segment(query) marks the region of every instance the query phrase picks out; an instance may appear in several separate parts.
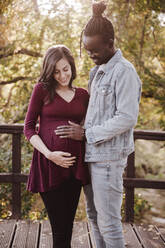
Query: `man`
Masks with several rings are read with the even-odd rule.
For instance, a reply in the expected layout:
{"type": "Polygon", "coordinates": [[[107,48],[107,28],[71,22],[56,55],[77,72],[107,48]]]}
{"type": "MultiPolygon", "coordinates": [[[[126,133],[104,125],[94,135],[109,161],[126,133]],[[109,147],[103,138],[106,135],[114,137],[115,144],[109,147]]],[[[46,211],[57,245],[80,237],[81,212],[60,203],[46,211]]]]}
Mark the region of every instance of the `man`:
{"type": "Polygon", "coordinates": [[[80,126],[70,122],[70,126],[59,127],[56,134],[64,138],[82,139],[85,135],[86,143],[86,149],[85,160],[89,165],[89,169],[91,176],[91,185],[84,186],[84,191],[86,196],[87,206],[87,213],[95,241],[96,248],[125,248],[124,243],[121,220],[121,210],[123,187],[123,179],[122,177],[125,166],[126,167],[128,155],[133,152],[134,148],[133,133],[133,128],[137,121],[141,88],[141,82],[132,64],[123,57],[121,51],[114,46],[114,30],[112,24],[107,18],[102,16],[102,14],[106,8],[105,3],[93,3],[93,15],[85,27],[82,39],[84,46],[90,57],[96,65],[90,72],[89,88],[90,98],[84,126],[84,129],[80,126]]]}

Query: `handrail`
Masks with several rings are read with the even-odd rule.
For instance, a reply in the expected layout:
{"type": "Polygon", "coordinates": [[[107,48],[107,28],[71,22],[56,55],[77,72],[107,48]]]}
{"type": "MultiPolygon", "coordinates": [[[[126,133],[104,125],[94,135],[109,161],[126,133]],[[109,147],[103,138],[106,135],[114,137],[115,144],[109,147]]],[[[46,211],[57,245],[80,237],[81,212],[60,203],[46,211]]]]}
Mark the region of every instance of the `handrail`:
{"type": "Polygon", "coordinates": [[[23,132],[23,130],[24,124],[0,124],[0,133],[14,134],[15,133],[22,134],[23,132]]]}
{"type": "MultiPolygon", "coordinates": [[[[134,193],[135,188],[144,188],[161,189],[165,189],[165,180],[151,180],[140,178],[135,178],[135,152],[133,152],[128,158],[128,164],[126,170],[126,177],[124,178],[125,196],[125,221],[128,222],[133,222],[134,220],[134,201],[135,191],[134,193]]],[[[165,141],[165,133],[164,131],[146,130],[134,130],[134,139],[137,140],[137,139],[150,140],[165,141]]]]}
{"type": "MultiPolygon", "coordinates": [[[[23,130],[24,124],[0,124],[0,134],[4,134],[4,133],[12,135],[12,172],[8,173],[0,173],[0,183],[12,183],[12,218],[17,219],[21,219],[21,183],[26,183],[28,175],[21,173],[21,135],[23,134],[23,130]]],[[[134,189],[137,188],[165,189],[165,180],[151,180],[140,178],[135,178],[135,153],[133,152],[128,159],[128,165],[126,169],[126,177],[124,178],[125,196],[126,194],[125,201],[125,222],[134,222],[134,189]]],[[[165,131],[139,130],[134,130],[134,138],[135,140],[139,139],[152,140],[165,141],[165,131]]]]}

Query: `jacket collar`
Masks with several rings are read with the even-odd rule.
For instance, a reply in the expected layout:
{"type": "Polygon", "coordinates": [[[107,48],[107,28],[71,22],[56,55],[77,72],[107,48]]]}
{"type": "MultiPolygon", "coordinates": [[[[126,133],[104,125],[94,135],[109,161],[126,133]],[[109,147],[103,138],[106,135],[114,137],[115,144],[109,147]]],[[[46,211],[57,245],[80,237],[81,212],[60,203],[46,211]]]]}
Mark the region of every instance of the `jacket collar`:
{"type": "Polygon", "coordinates": [[[115,64],[119,61],[120,61],[121,57],[122,57],[122,53],[120,49],[117,49],[116,53],[114,55],[107,63],[102,65],[101,67],[97,65],[93,68],[91,69],[89,82],[88,83],[88,88],[90,92],[90,89],[91,83],[94,77],[98,70],[98,73],[102,74],[103,73],[109,73],[110,68],[113,68],[115,64]]]}
{"type": "Polygon", "coordinates": [[[104,73],[108,73],[110,69],[110,68],[114,67],[114,66],[117,62],[121,60],[122,54],[121,50],[119,49],[117,49],[115,54],[113,56],[107,63],[100,66],[99,65],[99,69],[97,70],[104,72],[104,73]]]}

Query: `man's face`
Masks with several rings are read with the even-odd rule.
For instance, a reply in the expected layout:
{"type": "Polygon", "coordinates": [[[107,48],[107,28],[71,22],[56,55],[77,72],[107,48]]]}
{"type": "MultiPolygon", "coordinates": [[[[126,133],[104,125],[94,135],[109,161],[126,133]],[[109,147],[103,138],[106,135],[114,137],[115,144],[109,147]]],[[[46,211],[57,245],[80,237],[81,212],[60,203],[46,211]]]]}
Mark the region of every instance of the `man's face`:
{"type": "Polygon", "coordinates": [[[83,39],[83,41],[84,47],[87,52],[89,56],[94,62],[97,65],[99,65],[107,63],[108,61],[112,56],[112,48],[110,43],[105,43],[100,35],[90,36],[85,36],[84,34],[83,39]]]}

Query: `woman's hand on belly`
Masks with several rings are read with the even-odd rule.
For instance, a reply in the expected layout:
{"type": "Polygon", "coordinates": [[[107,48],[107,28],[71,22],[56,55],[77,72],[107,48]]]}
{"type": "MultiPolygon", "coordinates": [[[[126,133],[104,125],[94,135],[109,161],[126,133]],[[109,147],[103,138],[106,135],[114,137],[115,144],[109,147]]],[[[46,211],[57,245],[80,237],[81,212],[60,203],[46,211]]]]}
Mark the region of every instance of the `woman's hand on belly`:
{"type": "Polygon", "coordinates": [[[57,151],[52,151],[54,152],[49,152],[46,157],[50,160],[57,165],[58,165],[65,168],[69,168],[71,165],[72,167],[75,162],[76,157],[72,156],[71,158],[71,154],[67,152],[57,151]]]}

